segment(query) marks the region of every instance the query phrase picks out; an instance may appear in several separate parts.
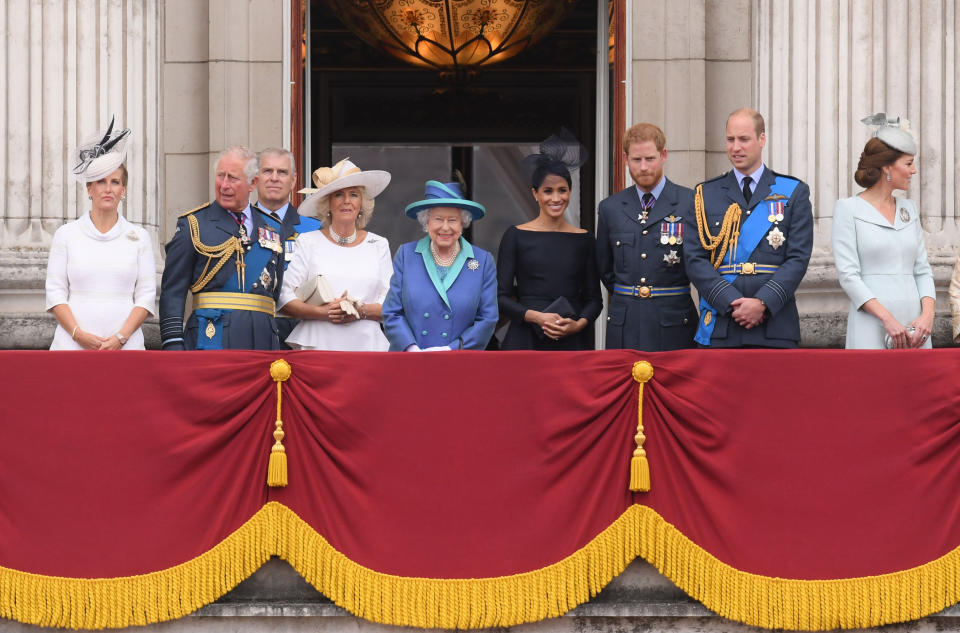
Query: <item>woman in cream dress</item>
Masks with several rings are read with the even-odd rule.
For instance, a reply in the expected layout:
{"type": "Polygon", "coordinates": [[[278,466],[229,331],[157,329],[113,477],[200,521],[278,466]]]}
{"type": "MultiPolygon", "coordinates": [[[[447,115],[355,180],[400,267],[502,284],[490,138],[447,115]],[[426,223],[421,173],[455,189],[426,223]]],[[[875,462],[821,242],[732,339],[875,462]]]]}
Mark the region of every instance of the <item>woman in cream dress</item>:
{"type": "Polygon", "coordinates": [[[287,338],[287,344],[296,349],[352,351],[387,351],[388,343],[380,327],[382,307],[393,271],[388,240],[364,229],[372,216],[375,197],[385,189],[390,180],[389,172],[375,170],[363,171],[345,158],[331,168],[320,168],[314,172],[313,179],[318,188],[300,191],[309,194],[297,211],[302,215],[318,217],[323,223],[323,229],[299,235],[293,260],[285,272],[279,302],[282,312],[301,320],[287,338]],[[324,305],[308,304],[297,297],[296,290],[321,273],[338,297],[345,292],[354,300],[355,314],[343,310],[339,298],[324,305]]]}
{"type": "Polygon", "coordinates": [[[835,205],[832,244],[840,284],[851,300],[846,337],[846,348],[870,349],[931,347],[930,337],[933,324],[935,291],[933,277],[926,253],[919,213],[913,200],[892,197],[895,190],[907,190],[916,171],[914,163],[917,147],[912,135],[903,128],[888,124],[886,117],[879,115],[863,122],[881,123],[876,136],[868,141],[861,155],[854,180],[867,189],[859,195],[837,201],[835,205]]]}
{"type": "Polygon", "coordinates": [[[91,209],[81,217],[60,227],[54,235],[50,249],[46,281],[46,306],[58,322],[50,350],[93,350],[144,349],[144,338],[140,328],[146,317],[155,312],[156,272],[150,237],[144,229],[129,222],[117,210],[126,192],[127,172],[124,164],[128,129],[114,133],[112,121],[106,132],[77,149],[70,166],[76,179],[85,183],[91,209]]]}

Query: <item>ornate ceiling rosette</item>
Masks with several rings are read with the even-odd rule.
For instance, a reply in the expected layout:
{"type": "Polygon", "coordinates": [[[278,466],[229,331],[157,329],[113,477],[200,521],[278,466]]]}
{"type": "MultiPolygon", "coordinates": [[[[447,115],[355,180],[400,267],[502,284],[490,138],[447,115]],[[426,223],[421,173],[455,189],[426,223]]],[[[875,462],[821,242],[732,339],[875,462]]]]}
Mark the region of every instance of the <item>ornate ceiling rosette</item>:
{"type": "Polygon", "coordinates": [[[576,0],[331,0],[331,5],[348,28],[364,41],[413,65],[444,70],[452,70],[494,64],[513,57],[545,36],[563,19],[576,0]]]}

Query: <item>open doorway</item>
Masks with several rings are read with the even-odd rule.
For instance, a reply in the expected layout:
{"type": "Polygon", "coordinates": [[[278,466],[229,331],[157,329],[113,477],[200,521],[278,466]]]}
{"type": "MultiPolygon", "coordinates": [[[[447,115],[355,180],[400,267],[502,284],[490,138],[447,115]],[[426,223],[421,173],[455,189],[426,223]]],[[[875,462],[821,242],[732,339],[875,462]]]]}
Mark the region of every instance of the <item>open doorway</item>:
{"type": "Polygon", "coordinates": [[[308,25],[304,126],[306,163],[301,171],[307,180],[312,170],[348,156],[363,169],[385,169],[394,175],[390,186],[379,199],[369,229],[388,238],[393,248],[419,236],[419,226],[402,215],[405,205],[423,197],[424,182],[429,179],[450,180],[455,169],[462,173],[468,185],[468,196],[486,205],[488,216],[472,227],[471,241],[495,254],[505,228],[530,219],[536,210],[520,160],[548,136],[566,126],[587,147],[592,159],[577,172],[570,222],[594,231],[595,183],[594,165],[596,128],[597,2],[578,2],[565,20],[541,42],[506,62],[454,77],[412,67],[362,42],[346,28],[323,0],[309,0],[305,17],[308,25]]]}

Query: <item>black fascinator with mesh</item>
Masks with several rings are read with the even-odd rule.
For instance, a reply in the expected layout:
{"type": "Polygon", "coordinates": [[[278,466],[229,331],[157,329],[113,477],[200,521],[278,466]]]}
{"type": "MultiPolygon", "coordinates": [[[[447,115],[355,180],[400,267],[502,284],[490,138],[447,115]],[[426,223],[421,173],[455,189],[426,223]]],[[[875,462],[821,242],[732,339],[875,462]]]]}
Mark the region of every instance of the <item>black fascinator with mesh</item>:
{"type": "Polygon", "coordinates": [[[569,180],[571,171],[578,169],[588,160],[588,153],[584,145],[566,128],[562,128],[559,133],[551,135],[540,144],[538,153],[526,156],[523,160],[529,179],[536,189],[547,174],[557,174],[569,180]]]}

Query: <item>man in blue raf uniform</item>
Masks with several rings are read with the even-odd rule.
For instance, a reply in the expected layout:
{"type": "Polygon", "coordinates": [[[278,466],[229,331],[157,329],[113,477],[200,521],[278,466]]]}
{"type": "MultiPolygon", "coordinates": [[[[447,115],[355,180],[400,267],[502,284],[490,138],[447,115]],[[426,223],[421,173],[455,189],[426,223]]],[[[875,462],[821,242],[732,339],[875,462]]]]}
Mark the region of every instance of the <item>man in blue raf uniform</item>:
{"type": "Polygon", "coordinates": [[[281,223],[248,202],[257,180],[257,157],[245,148],[234,147],[224,151],[216,162],[215,201],[183,214],[178,220],[176,232],[166,247],[166,263],[161,282],[160,321],[163,348],[171,350],[194,349],[279,349],[275,319],[275,303],[282,282],[284,233],[281,223]],[[193,293],[193,310],[184,329],[183,319],[187,290],[193,293]]]}
{"type": "Polygon", "coordinates": [[[691,235],[684,252],[688,274],[700,293],[700,316],[696,342],[705,347],[750,347],[795,348],[800,340],[799,316],[794,294],[807,269],[813,243],[812,214],[808,187],[800,180],[773,172],[763,164],[761,154],[766,139],[764,120],[757,111],[741,108],[728,117],[726,129],[726,150],[734,170],[697,186],[693,207],[687,213],[687,230],[691,235]]]}
{"type": "Polygon", "coordinates": [[[690,294],[689,280],[685,271],[683,253],[688,240],[697,234],[685,232],[684,216],[692,207],[692,190],[674,184],[663,176],[663,166],[667,157],[664,134],[656,125],[640,123],[627,130],[623,140],[623,147],[630,174],[636,184],[600,202],[597,235],[597,261],[602,281],[610,293],[606,335],[606,349],[627,348],[648,351],[658,351],[695,347],[693,339],[698,316],[690,294]]]}
{"type": "MultiPolygon", "coordinates": [[[[321,228],[321,222],[316,218],[300,216],[297,210],[289,201],[296,178],[296,168],[293,154],[286,149],[268,148],[261,151],[259,155],[259,171],[257,184],[258,200],[257,205],[263,210],[281,221],[286,237],[284,243],[284,270],[288,266],[293,257],[297,244],[296,240],[300,234],[321,228]]],[[[286,343],[287,337],[299,321],[293,318],[277,314],[277,326],[281,349],[291,349],[286,343]]]]}

